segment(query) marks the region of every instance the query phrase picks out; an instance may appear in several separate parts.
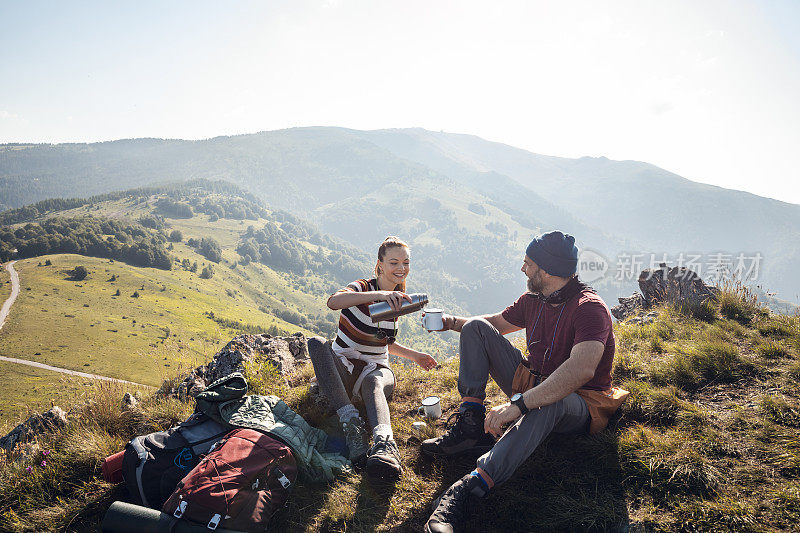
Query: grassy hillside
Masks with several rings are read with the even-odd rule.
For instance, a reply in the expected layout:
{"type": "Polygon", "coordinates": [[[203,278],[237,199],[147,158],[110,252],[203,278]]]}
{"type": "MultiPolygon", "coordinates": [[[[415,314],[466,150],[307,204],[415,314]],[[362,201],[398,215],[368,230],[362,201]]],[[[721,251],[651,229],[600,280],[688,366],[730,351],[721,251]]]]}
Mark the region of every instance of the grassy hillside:
{"type": "MultiPolygon", "coordinates": [[[[55,218],[62,220],[118,220],[132,225],[162,241],[179,231],[181,241],[168,243],[172,269],[136,267],[118,260],[69,254],[52,254],[20,260],[14,265],[20,276],[21,292],[0,335],[0,355],[35,361],[58,367],[154,385],[177,369],[205,362],[238,331],[278,333],[301,331],[307,335],[332,335],[338,316],[324,305],[328,295],[351,280],[371,273],[371,265],[364,254],[304,227],[302,222],[257,206],[234,190],[232,195],[209,191],[218,185],[204,181],[201,186],[179,186],[167,191],[143,190],[68,204],[77,206],[62,210],[35,209],[34,224],[55,218]],[[254,235],[263,228],[270,230],[271,265],[242,256],[236,251],[248,232],[254,235]],[[251,218],[222,218],[202,212],[207,205],[229,207],[239,202],[249,210],[251,218]],[[187,206],[195,205],[187,218],[163,217],[164,200],[187,206]],[[218,262],[208,260],[193,240],[211,239],[220,246],[218,262]],[[89,270],[86,279],[73,281],[70,273],[78,264],[89,270]],[[202,270],[211,265],[214,273],[210,279],[202,279],[202,270]],[[279,258],[280,242],[293,246],[279,258]],[[173,350],[178,356],[165,359],[164,350],[173,350]],[[157,224],[157,228],[142,228],[137,222],[157,224]],[[328,262],[310,264],[321,258],[328,262]]],[[[432,353],[451,354],[447,340],[425,334],[413,317],[401,320],[400,341],[432,353]]],[[[42,405],[50,401],[45,387],[34,391],[16,387],[2,390],[0,397],[13,405],[42,405]]],[[[2,295],[11,292],[5,268],[0,275],[2,295]]],[[[5,226],[7,231],[17,232],[30,221],[5,226]]],[[[0,415],[0,423],[16,411],[6,408],[0,415]]]]}
{"type": "Polygon", "coordinates": [[[79,398],[90,393],[91,380],[63,375],[59,373],[18,364],[0,361],[0,388],[4,402],[0,406],[0,434],[4,435],[13,428],[15,424],[24,419],[32,413],[39,413],[50,408],[52,403],[56,405],[71,405],[79,398]]]}
{"type": "MultiPolygon", "coordinates": [[[[483,531],[569,531],[634,529],[638,531],[778,531],[796,529],[800,511],[800,318],[775,316],[756,306],[746,293],[730,291],[700,320],[671,309],[662,309],[657,320],[648,325],[615,324],[618,347],[614,379],[632,395],[606,431],[594,437],[550,437],[509,481],[496,489],[482,507],[475,509],[470,528],[483,531]]],[[[113,499],[124,498],[124,489],[99,482],[99,459],[119,449],[133,434],[169,426],[187,415],[193,406],[145,398],[143,411],[121,414],[118,406],[123,387],[105,385],[93,388],[94,407],[77,409],[75,422],[59,435],[40,441],[43,448],[53,450],[46,467],[37,467],[29,474],[6,458],[0,470],[0,528],[11,531],[40,530],[96,531],[103,513],[113,499]]],[[[391,405],[394,429],[400,443],[405,472],[396,487],[386,490],[355,474],[328,485],[299,485],[273,526],[282,531],[419,531],[430,513],[430,503],[439,492],[474,466],[472,457],[437,463],[421,457],[409,427],[418,418],[412,412],[424,395],[440,394],[445,412],[433,431],[441,431],[444,420],[456,406],[457,363],[451,360],[434,372],[398,368],[398,387],[391,405]]],[[[310,371],[303,371],[291,389],[250,368],[251,389],[257,393],[278,393],[313,424],[324,425],[328,419],[308,394],[310,371]]],[[[493,384],[488,399],[490,405],[504,401],[493,384]]]]}
{"type": "Polygon", "coordinates": [[[11,286],[10,277],[7,271],[4,266],[0,271],[0,302],[4,302],[11,294],[11,286]]]}

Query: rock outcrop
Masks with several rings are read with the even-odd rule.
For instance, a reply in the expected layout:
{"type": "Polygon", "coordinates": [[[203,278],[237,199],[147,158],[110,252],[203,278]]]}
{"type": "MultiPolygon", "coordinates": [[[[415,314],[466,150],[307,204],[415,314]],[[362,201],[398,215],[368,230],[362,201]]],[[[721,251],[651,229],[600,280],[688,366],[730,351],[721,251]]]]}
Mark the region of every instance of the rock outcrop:
{"type": "Polygon", "coordinates": [[[611,309],[612,315],[620,321],[640,314],[658,304],[683,302],[692,305],[700,304],[706,300],[716,298],[717,289],[706,285],[697,273],[684,267],[677,267],[669,268],[665,263],[661,263],[658,269],[646,269],[641,272],[637,280],[642,294],[634,293],[629,297],[619,297],[620,304],[611,309]]]}
{"type": "Polygon", "coordinates": [[[133,410],[137,408],[139,404],[138,398],[133,394],[126,392],[123,396],[121,403],[122,410],[133,410]]]}
{"type": "Polygon", "coordinates": [[[619,320],[623,320],[641,313],[644,309],[645,301],[642,295],[635,291],[630,297],[618,297],[619,304],[611,309],[612,315],[619,320]]]}
{"type": "Polygon", "coordinates": [[[218,379],[234,372],[242,372],[246,363],[252,361],[258,363],[270,362],[284,376],[290,375],[310,361],[308,354],[306,340],[302,332],[286,337],[276,337],[266,334],[257,335],[245,334],[237,336],[218,352],[208,364],[197,367],[176,386],[164,386],[157,392],[163,396],[175,396],[184,401],[192,398],[209,384],[218,379]]]}
{"type": "Polygon", "coordinates": [[[39,435],[46,433],[55,431],[67,425],[67,415],[59,406],[55,406],[41,414],[36,414],[30,417],[24,422],[20,424],[9,433],[0,439],[0,448],[9,451],[13,450],[17,444],[29,442],[39,435]]]}

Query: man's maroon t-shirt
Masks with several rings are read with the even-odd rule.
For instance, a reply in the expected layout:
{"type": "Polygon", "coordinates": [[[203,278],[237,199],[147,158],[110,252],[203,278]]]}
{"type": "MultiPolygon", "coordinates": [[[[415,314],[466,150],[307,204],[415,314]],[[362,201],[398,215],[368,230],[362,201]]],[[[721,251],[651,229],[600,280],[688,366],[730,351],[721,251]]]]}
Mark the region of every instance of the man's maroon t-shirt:
{"type": "Polygon", "coordinates": [[[566,303],[554,307],[541,301],[530,293],[525,293],[502,312],[502,317],[508,322],[520,328],[525,327],[530,369],[548,376],[569,357],[572,347],[580,342],[592,340],[604,343],[605,350],[592,379],[583,386],[584,389],[605,390],[611,388],[611,372],[615,350],[615,342],[610,311],[602,299],[595,293],[589,290],[584,290],[580,294],[569,299],[566,303]],[[552,343],[552,351],[545,355],[552,343]]]}

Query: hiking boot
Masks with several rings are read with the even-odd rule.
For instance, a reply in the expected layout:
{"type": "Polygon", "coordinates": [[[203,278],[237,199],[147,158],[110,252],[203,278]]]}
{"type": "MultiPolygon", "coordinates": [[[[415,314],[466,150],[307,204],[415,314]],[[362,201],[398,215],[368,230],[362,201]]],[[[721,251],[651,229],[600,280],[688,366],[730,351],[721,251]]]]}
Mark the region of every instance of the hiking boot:
{"type": "Polygon", "coordinates": [[[467,452],[485,453],[493,447],[495,442],[492,436],[484,431],[485,411],[475,408],[462,405],[457,412],[451,414],[446,423],[446,433],[439,437],[425,440],[421,444],[421,451],[427,455],[438,456],[450,456],[467,452]]]}
{"type": "Polygon", "coordinates": [[[350,459],[354,466],[362,464],[366,456],[368,449],[366,438],[367,435],[364,422],[359,416],[354,416],[347,422],[342,422],[342,429],[345,437],[350,459]]]}
{"type": "Polygon", "coordinates": [[[476,499],[485,496],[486,492],[477,476],[468,474],[453,484],[441,495],[431,516],[425,526],[425,533],[459,533],[465,531],[469,507],[474,504],[476,499]]]}
{"type": "Polygon", "coordinates": [[[367,455],[366,466],[366,472],[369,477],[380,480],[395,480],[399,478],[402,472],[401,462],[397,445],[394,440],[386,436],[377,436],[373,447],[369,451],[367,455]]]}

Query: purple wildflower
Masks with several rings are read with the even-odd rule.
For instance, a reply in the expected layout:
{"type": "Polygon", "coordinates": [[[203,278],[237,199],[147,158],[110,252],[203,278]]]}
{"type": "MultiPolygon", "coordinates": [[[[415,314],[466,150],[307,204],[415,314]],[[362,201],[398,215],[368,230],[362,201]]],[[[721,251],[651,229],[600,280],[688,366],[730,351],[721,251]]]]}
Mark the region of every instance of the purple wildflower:
{"type": "Polygon", "coordinates": [[[41,466],[44,467],[47,465],[47,462],[44,460],[41,461],[41,466]]]}
{"type": "Polygon", "coordinates": [[[51,452],[51,450],[44,450],[43,452],[43,456],[46,456],[50,454],[51,452]]]}
{"type": "Polygon", "coordinates": [[[32,470],[32,466],[27,466],[29,467],[25,467],[27,468],[25,469],[27,473],[30,473],[32,470]]]}

